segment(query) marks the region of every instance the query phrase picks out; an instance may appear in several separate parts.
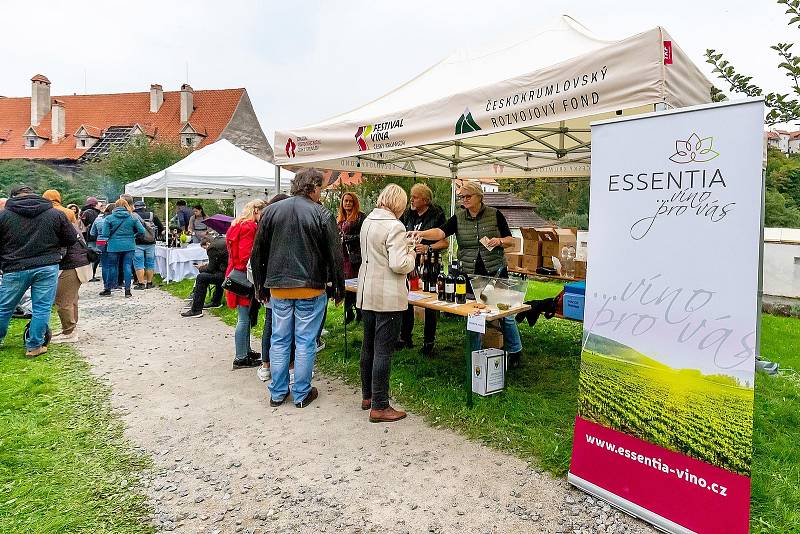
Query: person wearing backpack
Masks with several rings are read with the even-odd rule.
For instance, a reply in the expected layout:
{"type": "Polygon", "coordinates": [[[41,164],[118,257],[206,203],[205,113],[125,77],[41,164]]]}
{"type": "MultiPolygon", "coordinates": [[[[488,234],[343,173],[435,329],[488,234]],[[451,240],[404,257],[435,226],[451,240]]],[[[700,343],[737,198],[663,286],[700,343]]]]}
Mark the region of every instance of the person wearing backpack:
{"type": "Polygon", "coordinates": [[[142,290],[154,287],[152,281],[153,281],[155,265],[155,243],[157,238],[164,230],[164,225],[152,211],[148,211],[145,202],[141,200],[134,201],[134,214],[138,215],[141,220],[145,230],[144,234],[136,237],[136,245],[134,259],[134,265],[137,283],[134,285],[134,289],[142,290]]]}
{"type": "MultiPolygon", "coordinates": [[[[123,268],[123,277],[125,292],[125,297],[131,297],[131,286],[133,259],[135,252],[135,236],[144,234],[145,230],[140,219],[129,212],[129,206],[124,199],[120,199],[115,203],[115,207],[110,215],[104,218],[102,235],[107,236],[106,251],[108,255],[108,264],[110,268],[109,279],[110,283],[117,280],[117,270],[120,264],[123,268]]],[[[107,286],[99,296],[111,296],[111,287],[107,286]]]]}

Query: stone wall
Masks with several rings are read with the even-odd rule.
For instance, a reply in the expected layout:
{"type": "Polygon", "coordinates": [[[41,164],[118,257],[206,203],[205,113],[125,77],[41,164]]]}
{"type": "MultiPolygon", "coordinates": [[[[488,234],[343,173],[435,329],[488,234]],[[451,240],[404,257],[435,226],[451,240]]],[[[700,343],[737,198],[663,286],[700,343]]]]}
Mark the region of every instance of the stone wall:
{"type": "Polygon", "coordinates": [[[261,127],[248,95],[245,91],[230,121],[220,136],[246,151],[268,161],[272,162],[274,156],[272,148],[261,127]]]}

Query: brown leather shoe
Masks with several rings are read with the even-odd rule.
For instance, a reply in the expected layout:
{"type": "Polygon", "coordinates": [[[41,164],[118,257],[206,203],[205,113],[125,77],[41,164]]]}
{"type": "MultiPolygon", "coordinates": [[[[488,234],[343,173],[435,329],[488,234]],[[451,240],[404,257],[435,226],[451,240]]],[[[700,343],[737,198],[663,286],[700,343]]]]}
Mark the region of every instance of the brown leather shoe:
{"type": "Polygon", "coordinates": [[[25,353],[26,358],[35,358],[41,355],[46,353],[48,349],[47,348],[46,346],[41,346],[41,347],[34,349],[26,351],[26,355],[25,353]]]}
{"type": "Polygon", "coordinates": [[[406,412],[396,410],[389,405],[387,408],[382,410],[372,409],[369,415],[369,421],[374,423],[387,422],[396,422],[406,417],[406,412]]]}
{"type": "Polygon", "coordinates": [[[363,399],[361,402],[361,409],[363,410],[367,410],[371,408],[371,399],[363,399]]]}

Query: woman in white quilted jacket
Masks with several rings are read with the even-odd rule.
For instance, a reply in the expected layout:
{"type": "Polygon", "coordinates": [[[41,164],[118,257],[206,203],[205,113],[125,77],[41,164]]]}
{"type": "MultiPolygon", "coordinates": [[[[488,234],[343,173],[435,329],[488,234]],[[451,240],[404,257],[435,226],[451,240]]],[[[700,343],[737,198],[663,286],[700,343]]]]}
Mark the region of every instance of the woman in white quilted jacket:
{"type": "Polygon", "coordinates": [[[402,322],[402,316],[408,305],[408,288],[406,275],[413,270],[415,263],[414,245],[407,243],[404,225],[398,220],[404,211],[407,203],[407,195],[401,187],[391,183],[381,191],[376,202],[376,207],[364,221],[360,235],[362,262],[359,270],[356,306],[362,309],[364,332],[360,361],[360,371],[362,386],[362,410],[370,410],[369,421],[374,422],[392,422],[405,418],[406,412],[396,410],[389,405],[388,389],[392,355],[402,322]]]}

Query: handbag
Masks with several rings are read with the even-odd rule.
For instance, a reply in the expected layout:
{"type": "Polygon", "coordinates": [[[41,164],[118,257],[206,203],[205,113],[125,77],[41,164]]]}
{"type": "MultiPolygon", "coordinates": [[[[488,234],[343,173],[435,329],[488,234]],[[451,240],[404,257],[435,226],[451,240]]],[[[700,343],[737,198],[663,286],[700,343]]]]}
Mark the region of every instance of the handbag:
{"type": "Polygon", "coordinates": [[[222,288],[236,295],[248,298],[252,298],[254,290],[253,283],[249,280],[245,271],[235,269],[231,271],[222,284],[222,288]]]}

